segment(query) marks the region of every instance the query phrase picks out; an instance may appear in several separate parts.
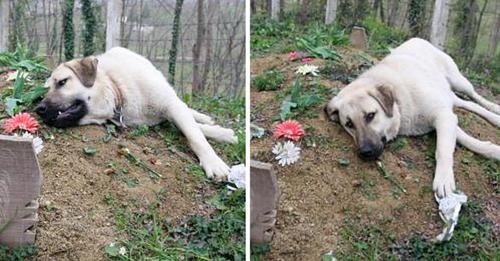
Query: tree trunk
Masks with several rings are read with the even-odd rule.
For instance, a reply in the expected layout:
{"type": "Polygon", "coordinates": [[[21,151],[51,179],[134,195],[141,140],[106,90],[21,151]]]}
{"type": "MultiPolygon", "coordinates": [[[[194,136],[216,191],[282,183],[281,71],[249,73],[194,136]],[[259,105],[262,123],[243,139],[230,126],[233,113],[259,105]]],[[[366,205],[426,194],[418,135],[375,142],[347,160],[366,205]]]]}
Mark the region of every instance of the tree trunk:
{"type": "Polygon", "coordinates": [[[434,10],[433,12],[431,30],[430,39],[431,43],[440,49],[443,49],[445,44],[447,29],[447,25],[449,10],[449,0],[435,0],[434,10]]]}
{"type": "Polygon", "coordinates": [[[205,89],[207,85],[208,75],[209,72],[211,68],[212,62],[212,45],[213,41],[212,30],[213,24],[212,26],[213,10],[212,6],[217,3],[209,1],[208,3],[208,7],[209,19],[207,19],[207,23],[205,33],[206,50],[205,55],[205,59],[203,68],[203,72],[201,81],[201,85],[205,89]]]}
{"type": "Polygon", "coordinates": [[[193,81],[192,90],[193,94],[198,94],[204,91],[203,89],[200,72],[200,68],[201,60],[200,62],[201,52],[201,47],[203,43],[203,40],[205,32],[205,28],[204,5],[204,0],[198,0],[197,5],[197,34],[196,41],[193,47],[193,81]]]}
{"type": "Polygon", "coordinates": [[[64,49],[64,55],[66,60],[72,60],[74,57],[74,35],[73,16],[74,0],[65,0],[65,7],[63,11],[64,12],[63,17],[63,27],[64,49]]]}
{"type": "Polygon", "coordinates": [[[495,9],[494,13],[496,14],[496,20],[494,23],[494,25],[491,30],[489,48],[488,47],[489,56],[493,58],[496,54],[500,37],[500,1],[495,2],[495,9]]]}
{"type": "Polygon", "coordinates": [[[396,22],[397,22],[399,7],[399,0],[391,0],[389,4],[389,12],[387,24],[390,26],[395,26],[396,22]]]}
{"type": "Polygon", "coordinates": [[[91,0],[81,0],[82,6],[82,13],[84,21],[84,30],[82,34],[83,48],[83,56],[89,56],[95,53],[95,48],[94,39],[97,25],[96,20],[93,9],[91,4],[91,0]]]}
{"type": "Polygon", "coordinates": [[[409,28],[412,35],[413,36],[422,36],[425,20],[425,12],[426,4],[427,0],[410,0],[409,6],[408,9],[408,16],[409,28]]]}
{"type": "Polygon", "coordinates": [[[250,2],[251,12],[252,16],[254,14],[256,14],[256,0],[251,0],[250,2]]]}
{"type": "Polygon", "coordinates": [[[304,25],[305,25],[306,22],[308,18],[309,10],[309,0],[302,0],[301,7],[299,14],[299,24],[304,25]]]}
{"type": "Polygon", "coordinates": [[[177,55],[177,49],[179,40],[180,22],[180,17],[182,10],[183,0],[176,0],[175,10],[174,17],[172,32],[172,37],[171,46],[169,54],[169,75],[168,79],[170,84],[174,86],[175,84],[176,61],[177,55]]]}

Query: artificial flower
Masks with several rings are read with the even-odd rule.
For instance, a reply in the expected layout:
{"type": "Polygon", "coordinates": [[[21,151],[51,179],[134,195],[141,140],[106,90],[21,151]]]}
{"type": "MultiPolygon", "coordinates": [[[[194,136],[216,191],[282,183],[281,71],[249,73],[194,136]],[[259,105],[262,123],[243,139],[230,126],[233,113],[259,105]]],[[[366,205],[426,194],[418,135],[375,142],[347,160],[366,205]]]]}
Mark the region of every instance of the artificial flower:
{"type": "Polygon", "coordinates": [[[300,151],[301,149],[294,144],[294,143],[290,141],[287,141],[283,143],[277,143],[273,148],[272,152],[276,155],[275,159],[278,160],[278,164],[282,166],[290,165],[296,162],[300,157],[300,151]]]}
{"type": "Polygon", "coordinates": [[[228,177],[228,181],[236,185],[237,188],[245,188],[246,184],[245,175],[245,171],[246,169],[244,164],[240,164],[231,167],[230,172],[228,177]]]}
{"type": "Polygon", "coordinates": [[[288,59],[290,60],[294,60],[298,58],[299,54],[300,53],[293,51],[295,52],[290,52],[288,55],[288,59]]]}
{"type": "MultiPolygon", "coordinates": [[[[44,148],[43,141],[41,138],[37,137],[35,137],[31,134],[27,132],[24,132],[22,136],[20,136],[24,138],[28,138],[32,139],[34,149],[35,149],[36,154],[39,154],[42,150],[44,148]]],[[[14,136],[19,136],[16,134],[14,134],[14,136]]]]}
{"type": "Polygon", "coordinates": [[[32,133],[36,132],[38,128],[38,123],[30,114],[26,113],[20,113],[9,119],[5,120],[5,121],[2,127],[3,127],[5,133],[10,134],[16,131],[17,130],[26,131],[32,133]]]}
{"type": "Polygon", "coordinates": [[[283,136],[289,139],[296,141],[298,141],[300,138],[304,133],[303,127],[302,126],[298,121],[294,120],[288,120],[279,124],[274,128],[273,135],[275,138],[279,138],[283,136]]]}
{"type": "Polygon", "coordinates": [[[306,58],[302,58],[301,61],[301,62],[306,63],[308,63],[312,61],[313,59],[309,57],[304,57],[306,58]]]}
{"type": "Polygon", "coordinates": [[[125,256],[127,252],[125,247],[120,247],[119,252],[119,254],[124,256],[124,254],[125,256]]]}
{"type": "Polygon", "coordinates": [[[319,71],[318,70],[319,67],[317,66],[306,64],[303,65],[298,67],[296,73],[297,74],[303,74],[301,75],[312,74],[313,76],[317,76],[319,71]]]}

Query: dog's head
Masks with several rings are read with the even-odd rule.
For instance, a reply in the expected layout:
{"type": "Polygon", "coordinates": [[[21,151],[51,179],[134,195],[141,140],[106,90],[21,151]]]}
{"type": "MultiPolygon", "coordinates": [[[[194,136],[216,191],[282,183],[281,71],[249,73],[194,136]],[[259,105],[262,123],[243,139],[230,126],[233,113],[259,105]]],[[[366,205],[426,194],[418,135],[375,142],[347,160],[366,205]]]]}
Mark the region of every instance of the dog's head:
{"type": "Polygon", "coordinates": [[[355,81],[346,87],[335,97],[329,102],[325,108],[325,112],[329,119],[340,123],[353,138],[359,149],[360,156],[364,159],[369,160],[377,159],[382,153],[386,142],[392,139],[397,135],[400,124],[400,114],[393,95],[393,89],[390,85],[377,83],[365,79],[355,81]]]}
{"type": "Polygon", "coordinates": [[[78,125],[79,121],[88,113],[88,103],[94,92],[93,88],[96,78],[98,61],[94,56],[81,59],[76,59],[62,64],[57,67],[46,81],[46,85],[49,89],[48,93],[36,108],[36,112],[42,117],[47,124],[62,128],[78,125]]]}

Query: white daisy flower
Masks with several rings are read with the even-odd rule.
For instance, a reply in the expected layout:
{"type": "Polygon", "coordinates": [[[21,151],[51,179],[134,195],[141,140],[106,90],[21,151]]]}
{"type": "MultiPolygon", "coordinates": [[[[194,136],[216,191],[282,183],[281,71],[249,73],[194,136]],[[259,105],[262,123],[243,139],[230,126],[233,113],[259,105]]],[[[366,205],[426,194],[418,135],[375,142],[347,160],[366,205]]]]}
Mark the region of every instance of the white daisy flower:
{"type": "Polygon", "coordinates": [[[290,141],[287,141],[283,143],[277,143],[273,148],[272,152],[276,155],[278,155],[274,158],[279,161],[277,162],[282,166],[290,165],[296,162],[300,157],[300,147],[297,147],[294,143],[290,141]]]}
{"type": "Polygon", "coordinates": [[[126,256],[127,251],[125,247],[120,247],[119,252],[119,254],[124,256],[125,254],[126,256]]]}
{"type": "Polygon", "coordinates": [[[317,66],[308,64],[304,64],[304,65],[298,67],[296,73],[296,74],[300,74],[304,75],[311,74],[314,76],[317,76],[319,72],[318,68],[320,68],[317,66]]]}
{"type": "MultiPolygon", "coordinates": [[[[44,148],[43,144],[43,140],[41,138],[37,137],[35,137],[31,134],[27,132],[24,132],[21,137],[26,138],[31,138],[33,142],[33,144],[36,154],[39,154],[42,150],[44,148]]],[[[20,135],[14,134],[14,136],[18,136],[20,135]]]]}
{"type": "Polygon", "coordinates": [[[231,167],[230,172],[228,177],[228,181],[236,185],[237,188],[245,188],[246,183],[245,176],[245,171],[246,169],[244,164],[240,164],[231,167]]]}

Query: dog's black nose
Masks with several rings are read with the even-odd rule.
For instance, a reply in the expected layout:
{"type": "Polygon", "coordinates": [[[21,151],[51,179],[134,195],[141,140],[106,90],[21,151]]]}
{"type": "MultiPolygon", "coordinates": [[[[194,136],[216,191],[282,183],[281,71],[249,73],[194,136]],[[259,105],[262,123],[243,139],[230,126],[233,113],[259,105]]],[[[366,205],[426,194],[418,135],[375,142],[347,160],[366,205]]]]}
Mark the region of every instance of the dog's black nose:
{"type": "Polygon", "coordinates": [[[47,104],[43,101],[38,104],[38,105],[35,109],[36,113],[40,115],[40,116],[44,115],[47,111],[47,104]]]}
{"type": "Polygon", "coordinates": [[[373,160],[379,157],[380,156],[380,152],[379,150],[375,148],[375,146],[368,144],[361,146],[359,152],[362,159],[367,160],[373,160]]]}

